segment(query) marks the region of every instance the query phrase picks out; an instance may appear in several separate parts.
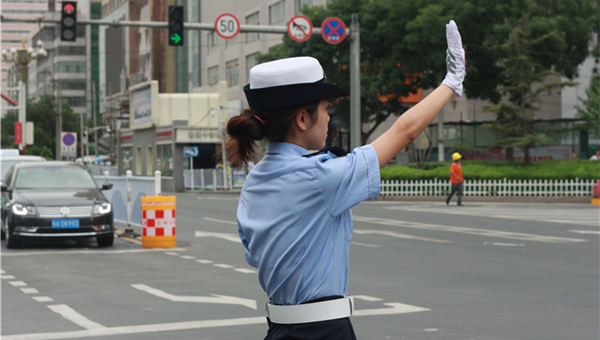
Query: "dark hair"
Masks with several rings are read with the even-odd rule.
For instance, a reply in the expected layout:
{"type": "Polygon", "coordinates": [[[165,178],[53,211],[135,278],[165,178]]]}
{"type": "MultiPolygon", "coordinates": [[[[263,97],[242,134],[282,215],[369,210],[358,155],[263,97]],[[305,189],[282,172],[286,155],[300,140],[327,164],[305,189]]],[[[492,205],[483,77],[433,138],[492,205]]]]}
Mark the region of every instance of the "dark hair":
{"type": "Polygon", "coordinates": [[[289,128],[299,111],[306,110],[313,117],[318,108],[319,102],[308,105],[269,111],[257,111],[250,109],[244,110],[240,115],[232,117],[227,124],[227,132],[229,136],[226,142],[226,148],[228,161],[232,164],[246,163],[255,159],[255,152],[256,142],[265,139],[270,142],[283,142],[288,134],[289,128]]]}

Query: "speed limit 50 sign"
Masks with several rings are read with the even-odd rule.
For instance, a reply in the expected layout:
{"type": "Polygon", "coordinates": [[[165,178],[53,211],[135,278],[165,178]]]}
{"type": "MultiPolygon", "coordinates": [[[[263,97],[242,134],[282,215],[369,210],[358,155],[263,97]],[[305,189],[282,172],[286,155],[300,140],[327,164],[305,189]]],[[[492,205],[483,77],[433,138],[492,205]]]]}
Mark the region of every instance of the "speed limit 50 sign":
{"type": "Polygon", "coordinates": [[[215,22],[215,30],[219,36],[225,39],[231,39],[235,37],[239,32],[240,28],[240,24],[238,19],[234,15],[226,13],[219,16],[215,22]]]}

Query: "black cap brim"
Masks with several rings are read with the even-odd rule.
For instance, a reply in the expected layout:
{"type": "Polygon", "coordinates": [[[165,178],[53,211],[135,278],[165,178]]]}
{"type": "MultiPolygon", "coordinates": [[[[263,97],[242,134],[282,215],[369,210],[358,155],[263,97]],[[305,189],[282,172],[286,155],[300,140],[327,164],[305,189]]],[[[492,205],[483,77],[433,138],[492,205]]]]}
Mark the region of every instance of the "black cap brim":
{"type": "Polygon", "coordinates": [[[311,104],[323,100],[340,97],[348,96],[348,92],[337,85],[323,82],[318,82],[314,83],[307,83],[279,86],[257,89],[250,89],[250,84],[246,85],[243,89],[251,109],[258,111],[268,111],[311,104]]]}

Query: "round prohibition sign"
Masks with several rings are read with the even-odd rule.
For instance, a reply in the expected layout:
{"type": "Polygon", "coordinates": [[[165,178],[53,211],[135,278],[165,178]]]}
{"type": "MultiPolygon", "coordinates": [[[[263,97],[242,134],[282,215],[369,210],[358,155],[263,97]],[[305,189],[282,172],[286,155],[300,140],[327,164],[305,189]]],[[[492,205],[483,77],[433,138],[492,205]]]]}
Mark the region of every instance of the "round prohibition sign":
{"type": "Polygon", "coordinates": [[[346,27],[343,21],[339,18],[331,17],[333,18],[328,18],[322,23],[321,28],[321,35],[325,41],[331,44],[337,44],[341,43],[344,39],[346,34],[346,27]]]}
{"type": "Polygon", "coordinates": [[[226,13],[219,16],[215,22],[215,30],[219,36],[225,39],[231,39],[235,37],[239,33],[240,29],[240,24],[238,19],[234,15],[226,13]]]}
{"type": "Polygon", "coordinates": [[[63,136],[63,143],[67,146],[71,146],[74,144],[75,140],[74,134],[68,133],[63,136]]]}
{"type": "Polygon", "coordinates": [[[299,15],[292,18],[288,23],[288,34],[290,38],[296,41],[301,42],[308,40],[312,34],[313,26],[311,20],[305,16],[299,15]]]}

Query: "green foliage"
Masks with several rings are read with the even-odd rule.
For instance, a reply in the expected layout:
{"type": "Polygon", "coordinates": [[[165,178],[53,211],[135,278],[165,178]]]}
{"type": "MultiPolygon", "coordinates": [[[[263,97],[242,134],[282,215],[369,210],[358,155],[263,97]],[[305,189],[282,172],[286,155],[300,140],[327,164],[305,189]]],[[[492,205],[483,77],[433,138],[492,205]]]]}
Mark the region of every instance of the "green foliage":
{"type": "MultiPolygon", "coordinates": [[[[56,122],[57,110],[54,98],[50,96],[46,95],[39,98],[31,99],[27,100],[27,109],[26,120],[34,122],[34,145],[27,146],[26,151],[27,154],[40,155],[46,158],[54,159],[54,153],[56,149],[56,122]]],[[[17,148],[14,144],[14,126],[18,118],[17,111],[9,111],[2,120],[1,125],[1,138],[0,142],[3,148],[17,148]]],[[[69,105],[63,105],[62,126],[63,131],[77,132],[81,137],[78,115],[73,112],[69,105]]]]}
{"type": "Polygon", "coordinates": [[[600,138],[600,78],[597,73],[592,78],[590,85],[586,91],[587,99],[578,98],[584,105],[584,107],[577,106],[578,113],[577,117],[586,121],[587,127],[591,136],[596,138],[600,138]]]}
{"type": "MultiPolygon", "coordinates": [[[[600,179],[600,162],[585,160],[555,160],[551,161],[544,161],[527,166],[522,162],[492,161],[462,161],[462,170],[465,180],[469,180],[516,179],[596,179],[600,179]]],[[[411,165],[395,166],[388,167],[381,169],[381,180],[431,180],[436,178],[439,180],[449,180],[450,168],[450,163],[444,163],[436,162],[429,164],[430,168],[426,170],[420,170],[411,165]]]]}

